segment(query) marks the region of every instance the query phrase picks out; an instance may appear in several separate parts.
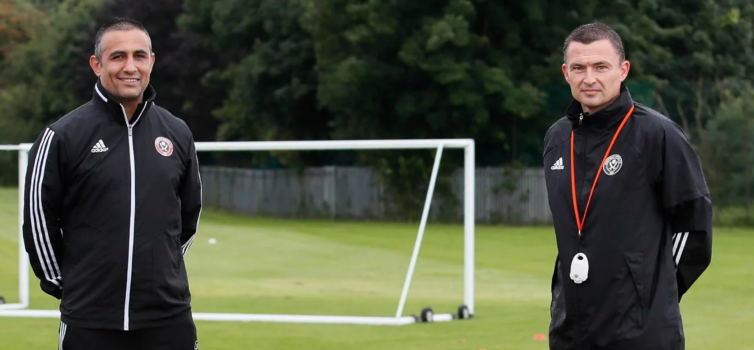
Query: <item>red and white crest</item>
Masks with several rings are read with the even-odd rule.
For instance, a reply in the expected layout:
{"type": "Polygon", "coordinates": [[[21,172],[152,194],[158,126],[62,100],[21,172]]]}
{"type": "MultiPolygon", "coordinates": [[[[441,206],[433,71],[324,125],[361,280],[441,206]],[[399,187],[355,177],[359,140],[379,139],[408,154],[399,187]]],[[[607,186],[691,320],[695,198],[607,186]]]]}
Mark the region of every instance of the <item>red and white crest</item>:
{"type": "Polygon", "coordinates": [[[157,151],[157,152],[166,157],[170,156],[173,152],[173,146],[172,142],[168,139],[164,137],[158,137],[155,141],[155,147],[157,151]]]}

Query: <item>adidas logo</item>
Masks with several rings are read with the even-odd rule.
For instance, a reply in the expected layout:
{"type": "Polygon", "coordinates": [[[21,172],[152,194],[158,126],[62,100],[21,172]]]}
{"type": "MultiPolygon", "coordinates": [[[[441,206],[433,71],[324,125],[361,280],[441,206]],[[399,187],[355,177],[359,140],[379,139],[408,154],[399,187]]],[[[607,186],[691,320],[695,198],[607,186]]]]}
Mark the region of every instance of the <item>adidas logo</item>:
{"type": "Polygon", "coordinates": [[[561,156],[554,164],[551,168],[551,170],[562,170],[564,169],[563,160],[561,156]]]}
{"type": "Polygon", "coordinates": [[[105,145],[103,141],[100,139],[94,146],[91,150],[92,153],[102,153],[108,151],[108,149],[105,145]]]}

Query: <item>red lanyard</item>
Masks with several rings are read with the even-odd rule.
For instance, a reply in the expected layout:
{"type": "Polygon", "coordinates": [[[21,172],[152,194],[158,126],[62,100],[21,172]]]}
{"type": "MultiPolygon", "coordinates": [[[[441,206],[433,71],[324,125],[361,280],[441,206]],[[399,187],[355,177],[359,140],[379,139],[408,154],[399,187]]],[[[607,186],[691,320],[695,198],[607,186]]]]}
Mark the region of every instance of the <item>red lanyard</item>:
{"type": "Polygon", "coordinates": [[[571,158],[570,160],[571,164],[571,186],[574,210],[577,224],[579,237],[582,235],[582,231],[587,212],[598,180],[605,162],[612,148],[614,143],[626,122],[634,109],[633,105],[624,118],[617,130],[609,146],[606,151],[601,164],[598,168],[596,176],[589,195],[583,218],[579,218],[576,189],[574,157],[574,132],[571,133],[571,158]]]}

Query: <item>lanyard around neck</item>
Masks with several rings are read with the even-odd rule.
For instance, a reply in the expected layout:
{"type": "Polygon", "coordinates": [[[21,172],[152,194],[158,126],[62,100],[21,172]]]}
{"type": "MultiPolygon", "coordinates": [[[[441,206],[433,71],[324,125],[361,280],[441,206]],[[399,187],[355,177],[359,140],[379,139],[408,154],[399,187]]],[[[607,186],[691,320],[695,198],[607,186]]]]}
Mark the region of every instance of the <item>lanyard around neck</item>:
{"type": "Polygon", "coordinates": [[[597,169],[597,173],[594,182],[590,191],[588,199],[582,219],[579,215],[577,200],[574,158],[574,134],[572,130],[571,134],[571,143],[570,147],[571,155],[571,189],[574,209],[578,230],[579,237],[581,237],[587,213],[593,194],[606,160],[617,138],[626,122],[634,109],[633,104],[632,106],[626,115],[623,119],[605,153],[602,161],[600,165],[597,169]]]}

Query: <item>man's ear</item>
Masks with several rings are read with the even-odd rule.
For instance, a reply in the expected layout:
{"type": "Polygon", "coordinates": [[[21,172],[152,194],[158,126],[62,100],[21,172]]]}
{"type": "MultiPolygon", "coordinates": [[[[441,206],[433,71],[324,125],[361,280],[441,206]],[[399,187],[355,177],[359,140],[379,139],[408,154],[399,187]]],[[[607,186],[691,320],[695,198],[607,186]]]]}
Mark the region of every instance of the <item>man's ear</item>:
{"type": "Polygon", "coordinates": [[[89,61],[90,66],[95,74],[95,75],[99,77],[101,73],[101,69],[102,69],[100,61],[95,57],[97,56],[91,55],[89,61]]]}
{"type": "Polygon", "coordinates": [[[621,69],[621,73],[620,78],[621,76],[621,81],[623,81],[626,79],[630,69],[630,63],[628,60],[624,60],[621,64],[620,69],[621,69]]]}
{"type": "Polygon", "coordinates": [[[562,65],[562,69],[566,82],[570,84],[570,79],[568,74],[567,65],[565,63],[562,65]]]}

